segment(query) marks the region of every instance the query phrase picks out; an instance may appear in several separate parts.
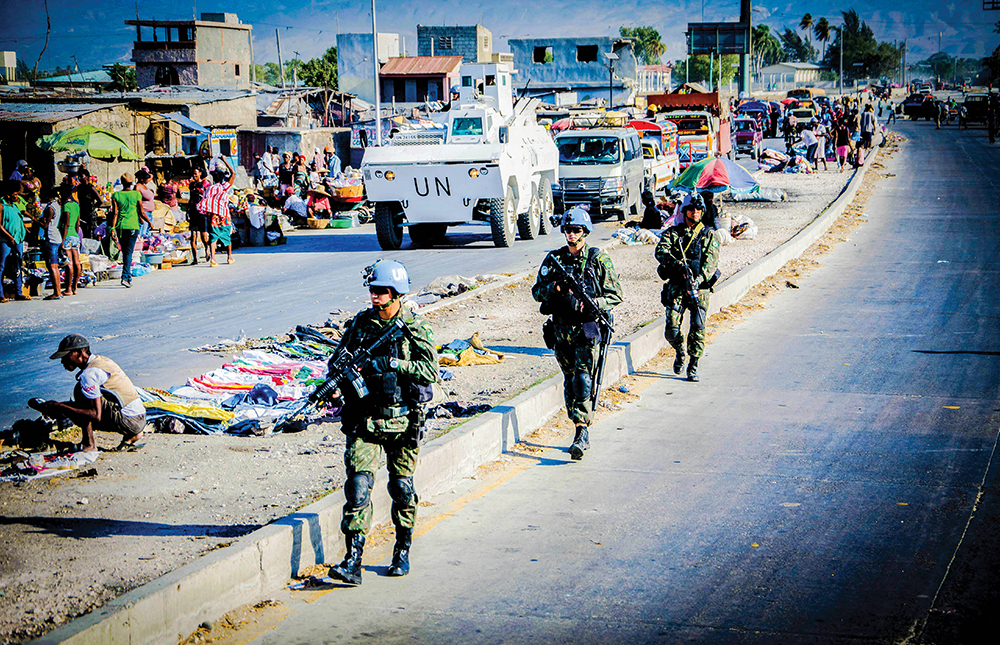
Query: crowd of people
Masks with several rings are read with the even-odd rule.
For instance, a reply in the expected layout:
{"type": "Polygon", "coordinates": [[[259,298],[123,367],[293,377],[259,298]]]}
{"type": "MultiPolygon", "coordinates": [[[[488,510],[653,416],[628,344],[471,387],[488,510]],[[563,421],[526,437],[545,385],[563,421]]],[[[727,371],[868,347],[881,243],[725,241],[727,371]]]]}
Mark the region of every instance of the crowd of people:
{"type": "MultiPolygon", "coordinates": [[[[103,255],[120,259],[122,265],[121,286],[130,288],[133,280],[132,267],[138,244],[152,232],[185,229],[190,232],[190,266],[205,262],[212,268],[222,263],[220,255],[225,250],[225,264],[234,264],[231,209],[236,173],[233,163],[224,156],[211,156],[206,149],[193,160],[190,176],[175,176],[157,184],[149,167],[125,173],[103,188],[85,166],[63,177],[57,185],[44,185],[25,161],[19,161],[8,180],[0,184],[0,200],[3,206],[0,234],[0,271],[12,279],[14,290],[10,297],[3,293],[0,302],[31,300],[24,292],[22,269],[25,243],[37,244],[42,253],[52,289],[46,300],[56,300],[77,294],[81,277],[81,239],[100,239],[103,255]],[[185,185],[189,195],[186,205],[179,198],[185,185]]],[[[250,174],[254,186],[246,195],[248,213],[261,219],[267,206],[281,210],[293,224],[304,224],[307,218],[330,218],[333,211],[330,200],[334,182],[343,179],[340,160],[329,146],[322,151],[315,147],[312,157],[271,147],[262,155],[256,155],[250,174]]]]}
{"type": "MultiPolygon", "coordinates": [[[[849,164],[856,168],[863,164],[866,152],[872,147],[876,134],[884,130],[875,111],[877,105],[870,102],[863,103],[852,96],[845,96],[826,103],[815,103],[820,109],[810,120],[801,126],[795,114],[789,110],[783,118],[781,128],[788,154],[793,154],[797,146],[804,146],[806,160],[816,170],[823,164],[824,170],[828,170],[827,161],[835,161],[840,172],[848,168],[849,164]]],[[[895,121],[895,112],[890,104],[887,124],[895,121]]],[[[883,99],[878,99],[879,115],[884,111],[883,99]]]]}

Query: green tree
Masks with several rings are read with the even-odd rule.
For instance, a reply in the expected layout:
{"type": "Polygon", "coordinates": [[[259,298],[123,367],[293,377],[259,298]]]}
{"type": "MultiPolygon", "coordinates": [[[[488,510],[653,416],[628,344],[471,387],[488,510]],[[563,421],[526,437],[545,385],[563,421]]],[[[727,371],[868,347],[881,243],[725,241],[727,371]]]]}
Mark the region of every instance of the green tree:
{"type": "Polygon", "coordinates": [[[137,82],[135,70],[121,63],[114,63],[109,71],[112,82],[109,88],[112,91],[125,92],[137,89],[137,82]]]}
{"type": "Polygon", "coordinates": [[[662,55],[666,52],[666,45],[662,43],[660,34],[654,27],[644,26],[632,28],[621,26],[619,30],[621,37],[635,40],[633,48],[634,53],[640,64],[651,65],[660,64],[662,55]]]}
{"type": "Polygon", "coordinates": [[[709,55],[698,55],[690,56],[687,63],[689,69],[690,79],[685,75],[685,60],[681,59],[675,62],[673,76],[682,82],[692,81],[701,83],[711,90],[718,86],[727,85],[734,77],[737,71],[736,65],[739,61],[739,55],[721,55],[721,80],[720,76],[720,59],[718,55],[713,56],[711,62],[709,55]],[[711,69],[711,79],[709,77],[711,69]]]}
{"type": "Polygon", "coordinates": [[[313,59],[300,65],[297,72],[299,79],[308,86],[332,89],[338,89],[337,47],[330,47],[321,57],[313,59]]]}
{"type": "Polygon", "coordinates": [[[751,38],[752,46],[752,61],[755,73],[759,73],[761,68],[777,63],[782,62],[786,59],[785,53],[778,38],[772,33],[767,25],[755,25],[753,29],[751,38]]]}
{"type": "MultiPolygon", "coordinates": [[[[992,53],[991,55],[982,59],[982,64],[987,70],[987,82],[991,82],[996,79],[1000,79],[1000,46],[998,46],[992,53]]],[[[1000,23],[998,23],[998,29],[1000,29],[1000,23]]]]}
{"type": "Polygon", "coordinates": [[[823,56],[825,59],[826,45],[830,39],[831,29],[828,21],[825,17],[821,17],[815,24],[813,27],[813,33],[818,41],[823,43],[823,56]]]}
{"type": "Polygon", "coordinates": [[[809,35],[812,28],[814,24],[813,19],[810,13],[806,13],[801,20],[798,28],[806,32],[806,42],[809,43],[809,35]]]}
{"type": "Polygon", "coordinates": [[[795,62],[808,62],[816,58],[816,51],[808,42],[803,40],[796,32],[791,29],[786,27],[784,31],[780,36],[781,46],[788,60],[795,62]]]}
{"type": "Polygon", "coordinates": [[[901,49],[889,43],[877,41],[871,28],[861,20],[856,10],[843,11],[844,24],[837,32],[837,37],[827,49],[823,63],[832,69],[839,69],[841,49],[843,52],[843,67],[845,78],[854,79],[887,76],[891,77],[898,71],[901,57],[901,49]]]}

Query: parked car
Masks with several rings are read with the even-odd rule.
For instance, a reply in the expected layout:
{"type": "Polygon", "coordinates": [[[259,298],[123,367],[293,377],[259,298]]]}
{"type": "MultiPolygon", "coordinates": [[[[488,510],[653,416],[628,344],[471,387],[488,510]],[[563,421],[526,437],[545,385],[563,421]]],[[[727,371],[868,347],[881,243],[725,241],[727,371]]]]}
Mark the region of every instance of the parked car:
{"type": "Polygon", "coordinates": [[[967,94],[963,102],[966,112],[966,123],[979,122],[986,124],[988,103],[989,97],[985,94],[967,94]]]}
{"type": "Polygon", "coordinates": [[[607,128],[573,129],[561,132],[554,140],[559,152],[559,181],[554,190],[555,212],[563,212],[578,204],[589,204],[591,217],[615,215],[620,219],[639,212],[644,181],[644,164],[642,146],[638,132],[630,127],[611,127],[607,128]]]}
{"type": "Polygon", "coordinates": [[[758,158],[763,147],[763,134],[759,123],[756,118],[743,117],[735,119],[736,139],[736,154],[745,153],[755,160],[758,158]]]}
{"type": "Polygon", "coordinates": [[[910,95],[903,103],[903,114],[913,120],[924,118],[930,120],[934,115],[933,111],[935,107],[933,98],[918,92],[910,95]]]}
{"type": "Polygon", "coordinates": [[[814,110],[807,108],[796,108],[789,111],[797,118],[797,124],[796,131],[801,132],[811,121],[815,116],[814,110]]]}

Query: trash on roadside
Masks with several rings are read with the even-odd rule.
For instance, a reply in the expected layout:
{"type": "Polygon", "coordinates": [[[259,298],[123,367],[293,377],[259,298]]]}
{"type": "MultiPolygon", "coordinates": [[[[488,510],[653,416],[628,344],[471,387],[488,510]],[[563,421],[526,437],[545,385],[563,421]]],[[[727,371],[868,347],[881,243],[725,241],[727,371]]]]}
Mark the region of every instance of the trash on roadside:
{"type": "Polygon", "coordinates": [[[733,202],[778,202],[788,200],[787,194],[784,190],[776,188],[769,188],[761,187],[758,191],[751,193],[735,193],[730,196],[733,202]]]}
{"type": "Polygon", "coordinates": [[[99,457],[99,451],[60,452],[54,451],[42,453],[28,453],[20,450],[16,450],[4,457],[4,463],[0,475],[0,481],[20,482],[67,474],[77,469],[94,463],[99,457]]]}
{"type": "Polygon", "coordinates": [[[754,240],[758,232],[758,227],[750,218],[742,214],[737,214],[733,219],[733,223],[730,232],[733,238],[744,240],[754,240]]]}
{"type": "Polygon", "coordinates": [[[434,406],[428,409],[427,414],[427,418],[451,418],[471,416],[489,411],[493,407],[488,404],[471,404],[467,405],[456,401],[450,401],[434,406]]]}
{"type": "Polygon", "coordinates": [[[621,227],[611,236],[618,239],[625,245],[655,245],[659,243],[660,237],[656,232],[640,228],[621,227]]]}
{"type": "Polygon", "coordinates": [[[500,363],[504,360],[504,355],[500,353],[485,347],[480,340],[477,332],[467,340],[457,339],[439,348],[439,364],[446,366],[488,365],[500,363]]]}

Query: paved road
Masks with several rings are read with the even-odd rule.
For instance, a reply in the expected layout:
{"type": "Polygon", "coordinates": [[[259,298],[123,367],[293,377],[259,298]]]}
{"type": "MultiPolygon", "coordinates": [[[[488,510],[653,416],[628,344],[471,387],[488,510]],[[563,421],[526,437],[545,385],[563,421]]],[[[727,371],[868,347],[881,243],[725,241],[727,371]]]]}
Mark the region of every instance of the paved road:
{"type": "MultiPolygon", "coordinates": [[[[550,447],[538,462],[442,520],[416,542],[411,576],[401,579],[384,578],[385,560],[368,569],[363,587],[291,598],[287,617],[253,643],[377,642],[382,643],[677,643],[803,643],[900,642],[912,629],[919,636],[931,607],[959,610],[939,634],[955,634],[975,619],[967,589],[996,589],[996,570],[977,566],[995,541],[981,517],[996,517],[995,479],[989,471],[996,444],[1000,374],[998,243],[1000,148],[986,145],[984,131],[933,130],[933,125],[902,123],[897,128],[911,139],[868,208],[869,222],[833,251],[798,290],[786,290],[751,319],[716,339],[702,363],[703,382],[695,386],[664,373],[625,411],[593,427],[593,448],[582,463],[572,463],[561,447],[550,447]],[[952,557],[965,577],[947,577],[952,557]],[[974,503],[983,491],[982,505],[970,524],[974,503]]],[[[935,642],[974,642],[956,636],[935,642]]]]}
{"type": "MultiPolygon", "coordinates": [[[[415,289],[440,276],[523,271],[537,264],[548,250],[563,241],[558,234],[517,242],[507,250],[493,247],[488,226],[461,226],[450,230],[446,246],[385,252],[379,249],[372,224],[356,229],[292,233],[286,246],[239,250],[236,265],[211,268],[202,264],[195,267],[184,266],[136,279],[130,291],[113,282],[81,290],[78,296],[54,302],[11,303],[0,307],[0,372],[5,375],[0,397],[0,428],[33,413],[24,406],[30,397],[60,398],[69,396],[74,380],[57,362],[47,360],[62,337],[69,332],[83,333],[94,341],[95,350],[112,358],[140,385],[170,386],[182,384],[187,377],[218,367],[219,358],[191,352],[187,349],[238,337],[241,331],[254,338],[284,333],[300,324],[324,322],[333,309],[357,310],[368,297],[361,284],[361,270],[379,258],[394,258],[406,263],[415,289]]],[[[592,239],[607,240],[614,229],[598,227],[592,239]]]]}

